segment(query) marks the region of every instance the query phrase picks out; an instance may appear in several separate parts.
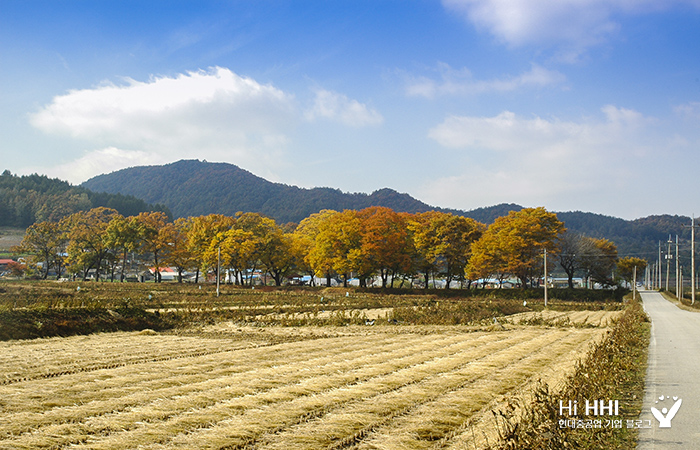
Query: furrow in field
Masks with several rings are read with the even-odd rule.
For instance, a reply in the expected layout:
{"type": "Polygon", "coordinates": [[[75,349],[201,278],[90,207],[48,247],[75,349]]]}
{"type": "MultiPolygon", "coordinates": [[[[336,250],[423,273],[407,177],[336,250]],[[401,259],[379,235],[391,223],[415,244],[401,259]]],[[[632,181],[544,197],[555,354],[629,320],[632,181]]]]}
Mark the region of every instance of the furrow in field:
{"type": "MultiPolygon", "coordinates": [[[[439,345],[429,353],[422,354],[417,350],[426,344],[422,342],[406,346],[407,356],[401,359],[384,358],[374,362],[364,359],[346,364],[347,368],[315,376],[311,374],[299,382],[250,396],[220,402],[210,407],[199,409],[192,409],[181,415],[165,418],[163,422],[150,422],[146,428],[135,428],[123,433],[115,433],[100,440],[86,444],[84,448],[122,448],[135,442],[142,446],[155,442],[166,440],[178,433],[192,433],[196,430],[209,427],[220,421],[236,416],[243,416],[242,421],[246,423],[245,428],[258,422],[260,418],[255,412],[251,415],[250,410],[264,409],[275,417],[281,405],[300,399],[306,399],[308,408],[300,414],[312,413],[316,410],[325,410],[329,407],[328,398],[333,392],[351,392],[354,386],[365,384],[377,378],[391,377],[393,372],[402,372],[411,367],[424,365],[426,360],[444,358],[460,350],[456,347],[475,348],[479,344],[473,338],[466,341],[461,336],[457,341],[449,345],[439,345]],[[155,435],[161,435],[160,439],[154,439],[155,435]]],[[[369,350],[375,343],[373,339],[366,337],[365,342],[369,350]]],[[[187,444],[188,447],[201,445],[199,437],[196,444],[187,444]]],[[[274,419],[269,425],[276,426],[274,419]]],[[[489,340],[491,336],[483,336],[489,340]]]]}
{"type": "MultiPolygon", "coordinates": [[[[334,364],[338,355],[343,355],[350,359],[368,355],[365,343],[344,339],[329,347],[324,354],[310,356],[310,349],[303,346],[281,345],[276,349],[258,349],[241,352],[234,361],[208,360],[193,360],[186,366],[169,367],[163,363],[147,365],[147,369],[139,373],[132,373],[122,370],[110,370],[100,374],[108,378],[94,379],[86,375],[65,377],[17,386],[0,388],[0,394],[5,400],[1,408],[0,429],[5,434],[14,434],[46,424],[77,421],[81,418],[114,412],[137,406],[149,398],[163,399],[173,397],[182,398],[188,394],[230,386],[232,376],[252,378],[260,383],[267,373],[269,377],[307,370],[306,366],[334,364]],[[54,407],[53,402],[58,395],[65,407],[54,407]],[[197,374],[188,376],[182,373],[183,368],[197,374]]],[[[393,336],[377,338],[377,342],[385,352],[403,348],[406,341],[393,336]]]]}
{"type": "MultiPolygon", "coordinates": [[[[147,406],[149,401],[157,403],[153,409],[160,415],[171,416],[179,411],[205,406],[209,403],[214,403],[227,396],[250,396],[280,384],[297,382],[305,377],[313,375],[315,366],[320,371],[344,371],[358,363],[352,360],[353,352],[346,350],[353,340],[344,339],[337,343],[336,352],[330,351],[327,346],[323,349],[307,346],[307,358],[331,352],[336,355],[324,356],[307,364],[302,361],[290,363],[287,359],[281,358],[286,364],[277,365],[273,364],[266,370],[251,370],[248,376],[248,387],[238,374],[225,380],[214,380],[222,386],[196,386],[189,380],[183,380],[183,386],[190,394],[180,391],[146,391],[127,400],[116,398],[113,402],[121,401],[124,413],[110,414],[115,404],[101,405],[100,410],[72,411],[75,418],[71,422],[87,417],[91,427],[96,428],[95,432],[105,432],[116,427],[120,429],[126,426],[142,425],[144,419],[148,419],[147,406]],[[297,373],[296,378],[284,379],[285,370],[297,373]],[[87,416],[96,413],[103,413],[104,418],[87,416]],[[135,416],[123,423],[120,419],[130,415],[135,416]],[[318,366],[323,359],[328,367],[318,366]],[[115,423],[111,425],[102,423],[111,421],[115,423]],[[179,408],[172,409],[179,404],[179,408]]],[[[380,344],[368,348],[368,343],[357,343],[355,359],[371,358],[372,350],[378,353],[375,358],[379,360],[391,359],[398,355],[384,351],[388,346],[382,346],[382,341],[374,337],[371,344],[380,344]]],[[[406,343],[422,341],[423,346],[440,347],[459,340],[459,336],[443,337],[429,343],[421,336],[405,337],[393,344],[397,352],[409,353],[406,343]]],[[[88,425],[77,423],[67,423],[63,425],[53,425],[32,434],[39,439],[41,434],[70,435],[68,431],[71,427],[76,427],[75,436],[84,435],[88,432],[78,430],[88,425]]],[[[8,418],[8,424],[26,423],[21,416],[8,418]]],[[[22,439],[38,442],[34,439],[26,436],[22,439]]],[[[22,428],[31,429],[31,422],[22,428]]],[[[398,339],[395,335],[389,341],[398,339]]],[[[45,413],[38,416],[45,418],[45,413]]]]}
{"type": "MultiPolygon", "coordinates": [[[[365,438],[356,448],[361,449],[425,449],[445,446],[453,435],[462,434],[466,425],[474,415],[487,407],[502,395],[520,388],[534,377],[541,377],[545,374],[542,368],[555,364],[560,360],[567,360],[573,366],[570,355],[578,355],[581,346],[586,346],[597,335],[602,334],[601,330],[572,330],[558,341],[541,348],[506,368],[498,370],[467,387],[449,392],[431,401],[422,404],[406,416],[397,418],[365,438]]],[[[476,430],[475,434],[483,435],[483,430],[476,430]]]]}
{"type": "MultiPolygon", "coordinates": [[[[8,384],[81,372],[93,371],[108,368],[179,358],[185,358],[228,351],[234,347],[231,342],[170,336],[149,336],[136,333],[119,333],[118,337],[105,335],[104,341],[84,336],[65,338],[55,338],[33,341],[8,342],[0,344],[0,365],[4,371],[0,384],[8,384]]],[[[250,342],[238,343],[234,348],[241,348],[252,345],[250,342]]]]}
{"type": "Polygon", "coordinates": [[[263,403],[251,405],[239,415],[232,416],[208,428],[181,435],[162,445],[146,446],[141,448],[191,448],[195,446],[218,448],[239,448],[253,444],[265,434],[270,435],[281,431],[290,426],[328,415],[336,410],[345,408],[349,403],[372,403],[394,392],[402,391],[409,386],[424,383],[430,379],[442,379],[442,373],[473,364],[477,361],[490,358],[492,354],[498,354],[514,346],[522,339],[537,339],[554,332],[530,329],[518,335],[506,332],[502,340],[477,347],[466,348],[437,359],[426,361],[422,364],[390,372],[385,375],[374,377],[360,383],[296,398],[270,405],[263,403]]]}
{"type": "MultiPolygon", "coordinates": [[[[512,391],[506,396],[512,401],[526,403],[532,399],[531,389],[538,380],[542,380],[548,384],[552,392],[558,392],[575,369],[576,363],[586,355],[593,343],[602,340],[608,331],[604,329],[586,329],[583,334],[589,334],[589,339],[582,339],[578,346],[573,345],[569,352],[565,351],[548,365],[541,375],[539,374],[512,391]]],[[[506,398],[499,398],[495,399],[461,426],[455,429],[435,445],[435,448],[445,448],[451,450],[460,450],[466,448],[472,448],[476,450],[489,448],[489,445],[499,439],[492,411],[502,405],[506,398]]]]}
{"type": "MultiPolygon", "coordinates": [[[[195,382],[202,378],[206,379],[244,371],[263,368],[276,364],[278,357],[285,361],[303,360],[308,358],[308,351],[303,346],[291,344],[281,344],[274,347],[266,347],[242,350],[232,350],[229,356],[224,357],[220,354],[213,354],[181,361],[177,360],[161,362],[146,362],[136,367],[123,367],[91,373],[79,373],[53,379],[35,381],[47,398],[51,396],[52,391],[60,393],[60,399],[64,406],[84,403],[93,399],[93,391],[98,390],[105,396],[123,396],[130,392],[159,389],[174,384],[180,385],[186,382],[195,382]],[[124,384],[124,377],[128,377],[131,382],[124,384]]],[[[45,411],[47,405],[11,401],[0,402],[0,412],[18,411],[45,411]]],[[[0,399],[14,398],[14,393],[28,388],[33,383],[27,383],[15,386],[0,386],[0,399]]],[[[361,344],[355,344],[350,338],[346,338],[350,350],[363,348],[361,344]]],[[[389,335],[378,339],[382,342],[388,342],[394,339],[389,335]]],[[[338,353],[344,351],[337,348],[338,353]]]]}
{"type": "Polygon", "coordinates": [[[377,428],[411,411],[423,403],[434,400],[445,394],[473,384],[499,370],[507,370],[528,355],[556,342],[565,336],[566,331],[558,330],[549,330],[535,337],[506,347],[498,351],[453,367],[447,367],[430,377],[425,377],[418,382],[409,384],[398,389],[389,391],[369,401],[361,396],[340,408],[314,420],[291,428],[271,437],[268,442],[262,443],[256,448],[277,449],[298,449],[343,448],[352,446],[377,428]]]}

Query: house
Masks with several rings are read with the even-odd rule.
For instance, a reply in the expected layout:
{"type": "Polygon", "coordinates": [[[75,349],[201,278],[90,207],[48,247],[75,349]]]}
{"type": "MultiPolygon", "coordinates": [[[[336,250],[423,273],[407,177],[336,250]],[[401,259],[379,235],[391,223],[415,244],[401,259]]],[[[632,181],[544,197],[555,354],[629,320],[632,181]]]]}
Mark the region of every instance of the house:
{"type": "MultiPolygon", "coordinates": [[[[160,277],[161,281],[178,281],[178,273],[176,268],[170,267],[159,267],[160,277]]],[[[150,273],[151,277],[155,278],[156,269],[157,268],[153,267],[148,269],[149,273],[150,273]]]]}

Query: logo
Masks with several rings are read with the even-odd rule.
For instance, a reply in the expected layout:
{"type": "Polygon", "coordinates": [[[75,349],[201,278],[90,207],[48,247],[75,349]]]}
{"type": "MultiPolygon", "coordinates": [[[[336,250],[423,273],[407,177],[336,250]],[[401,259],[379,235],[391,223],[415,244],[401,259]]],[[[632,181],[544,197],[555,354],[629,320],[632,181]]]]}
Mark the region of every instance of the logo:
{"type": "MultiPolygon", "coordinates": [[[[659,428],[671,428],[671,420],[673,419],[680,408],[682,403],[682,399],[674,396],[672,398],[675,403],[671,406],[670,410],[665,407],[663,407],[660,412],[656,407],[651,407],[651,411],[654,416],[659,422],[659,428]]],[[[657,404],[661,401],[662,402],[671,398],[671,397],[661,395],[655,403],[657,404]]]]}

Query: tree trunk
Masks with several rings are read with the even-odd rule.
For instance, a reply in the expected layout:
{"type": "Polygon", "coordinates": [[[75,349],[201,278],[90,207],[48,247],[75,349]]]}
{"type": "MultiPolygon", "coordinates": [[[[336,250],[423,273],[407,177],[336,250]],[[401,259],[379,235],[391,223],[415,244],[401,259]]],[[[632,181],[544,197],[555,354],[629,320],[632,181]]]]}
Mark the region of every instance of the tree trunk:
{"type": "Polygon", "coordinates": [[[127,255],[127,251],[128,250],[124,249],[121,272],[120,279],[121,282],[124,282],[125,278],[125,271],[127,255]]]}

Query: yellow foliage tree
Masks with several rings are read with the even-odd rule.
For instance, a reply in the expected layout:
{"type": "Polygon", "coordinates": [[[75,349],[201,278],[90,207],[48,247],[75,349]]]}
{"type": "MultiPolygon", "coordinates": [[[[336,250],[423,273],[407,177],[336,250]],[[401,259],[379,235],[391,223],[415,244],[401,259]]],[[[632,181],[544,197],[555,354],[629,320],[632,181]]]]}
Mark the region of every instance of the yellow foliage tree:
{"type": "Polygon", "coordinates": [[[466,269],[469,279],[484,278],[495,275],[501,278],[507,274],[511,274],[518,278],[523,287],[527,287],[532,278],[539,274],[542,267],[544,248],[552,254],[556,253],[559,235],[565,231],[564,224],[556,218],[556,214],[548,212],[543,207],[527,208],[517,212],[511,211],[507,216],[499,217],[490,225],[481,238],[472,244],[472,254],[466,269]]]}
{"type": "Polygon", "coordinates": [[[99,207],[89,210],[75,213],[61,220],[60,226],[67,231],[69,239],[67,250],[68,255],[67,262],[75,273],[82,271],[84,280],[86,279],[90,270],[95,269],[95,278],[99,281],[102,264],[110,249],[109,243],[106,231],[112,219],[120,216],[116,210],[109,208],[99,207]]]}
{"type": "Polygon", "coordinates": [[[168,218],[166,214],[158,211],[159,212],[143,212],[136,216],[136,222],[138,227],[141,250],[151,255],[154,266],[154,272],[155,282],[159,283],[161,279],[160,269],[162,265],[162,254],[169,244],[169,236],[166,230],[166,226],[168,223],[168,218]]]}
{"type": "Polygon", "coordinates": [[[195,283],[199,282],[199,274],[201,269],[205,270],[209,268],[216,267],[216,253],[212,253],[210,250],[213,240],[220,234],[224,233],[232,227],[235,222],[234,218],[220,214],[212,214],[204,216],[192,217],[187,219],[187,223],[184,225],[187,235],[187,248],[192,255],[196,269],[195,283]]]}
{"type": "Polygon", "coordinates": [[[57,273],[57,277],[60,277],[63,265],[63,253],[66,249],[67,239],[65,234],[58,222],[45,221],[33,224],[27,229],[24,237],[20,245],[12,248],[13,252],[18,253],[26,253],[30,255],[30,263],[38,266],[40,262],[42,266],[41,279],[47,279],[51,267],[55,268],[57,273]]]}

